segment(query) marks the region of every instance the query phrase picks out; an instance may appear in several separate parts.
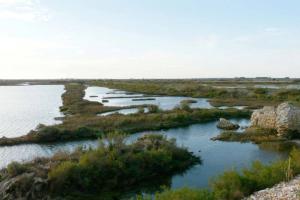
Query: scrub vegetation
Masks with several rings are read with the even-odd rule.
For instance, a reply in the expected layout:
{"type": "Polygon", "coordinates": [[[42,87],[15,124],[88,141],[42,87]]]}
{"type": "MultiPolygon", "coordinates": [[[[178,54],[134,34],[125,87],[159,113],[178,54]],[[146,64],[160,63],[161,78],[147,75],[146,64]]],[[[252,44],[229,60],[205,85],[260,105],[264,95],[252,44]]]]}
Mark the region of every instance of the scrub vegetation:
{"type": "MultiPolygon", "coordinates": [[[[12,145],[28,143],[43,143],[75,140],[104,138],[97,149],[88,149],[80,148],[72,153],[60,152],[50,158],[38,158],[31,162],[23,163],[13,162],[0,171],[0,188],[10,187],[0,195],[8,195],[13,199],[26,196],[30,199],[54,198],[73,199],[120,199],[125,195],[139,194],[134,199],[181,200],[240,200],[254,192],[284,181],[288,181],[300,172],[300,151],[294,149],[287,160],[280,160],[268,165],[255,161],[251,167],[241,170],[229,170],[211,180],[210,189],[200,189],[183,188],[175,190],[169,189],[172,176],[183,172],[196,164],[200,164],[201,160],[186,149],[181,147],[177,147],[174,140],[169,140],[159,135],[147,135],[130,144],[124,143],[124,135],[142,131],[161,130],[217,120],[221,118],[250,118],[251,110],[225,109],[194,109],[190,107],[192,100],[185,100],[177,107],[172,110],[164,111],[153,105],[136,106],[139,111],[135,114],[128,115],[116,114],[105,116],[97,115],[104,112],[118,110],[120,107],[105,107],[102,103],[88,101],[83,99],[87,85],[102,86],[124,90],[133,93],[144,93],[149,98],[155,95],[164,95],[209,98],[211,103],[215,106],[247,106],[251,109],[267,105],[273,105],[283,101],[289,101],[300,104],[300,91],[293,89],[255,88],[256,81],[212,80],[84,80],[65,82],[65,92],[62,97],[63,103],[61,110],[65,115],[61,124],[49,126],[41,125],[26,135],[15,138],[0,138],[0,145],[12,145]],[[154,194],[148,197],[144,192],[154,194]],[[148,107],[148,113],[143,109],[148,107]],[[164,184],[164,189],[158,189],[164,184]],[[150,185],[154,190],[148,190],[150,185]]],[[[285,142],[290,138],[282,138],[277,136],[275,131],[263,129],[247,129],[244,133],[226,131],[212,139],[226,141],[254,142],[261,145],[267,142],[285,142]]],[[[270,82],[258,84],[273,84],[280,85],[291,84],[295,80],[287,80],[280,82],[270,82]]]]}
{"type": "Polygon", "coordinates": [[[149,94],[153,94],[177,96],[198,97],[210,98],[210,102],[215,106],[250,106],[250,108],[255,108],[267,105],[275,105],[283,101],[289,101],[297,103],[295,104],[300,104],[300,90],[294,89],[288,89],[284,88],[280,89],[268,88],[260,88],[254,87],[258,84],[263,86],[273,84],[280,87],[289,84],[297,83],[297,80],[283,81],[275,81],[260,82],[254,79],[242,81],[233,79],[229,80],[114,80],[92,81],[91,83],[94,85],[104,86],[112,88],[116,88],[129,91],[149,94]]]}
{"type": "MultiPolygon", "coordinates": [[[[180,200],[240,200],[250,195],[256,191],[271,187],[280,182],[285,181],[289,181],[295,176],[300,173],[300,151],[295,149],[294,149],[287,160],[280,160],[268,165],[265,165],[258,161],[254,162],[251,167],[243,169],[240,172],[236,170],[230,170],[226,171],[222,174],[216,177],[211,181],[210,190],[184,188],[175,190],[167,190],[155,194],[155,200],[165,200],[169,199],[180,200]]],[[[138,199],[143,200],[150,200],[152,197],[145,195],[143,196],[139,196],[138,199]]]]}
{"type": "Polygon", "coordinates": [[[98,102],[94,102],[86,100],[83,99],[85,95],[85,89],[88,87],[84,84],[80,83],[71,83],[65,85],[65,93],[62,95],[63,105],[60,109],[64,114],[68,116],[71,115],[95,115],[104,112],[120,109],[119,107],[108,107],[98,102]]]}

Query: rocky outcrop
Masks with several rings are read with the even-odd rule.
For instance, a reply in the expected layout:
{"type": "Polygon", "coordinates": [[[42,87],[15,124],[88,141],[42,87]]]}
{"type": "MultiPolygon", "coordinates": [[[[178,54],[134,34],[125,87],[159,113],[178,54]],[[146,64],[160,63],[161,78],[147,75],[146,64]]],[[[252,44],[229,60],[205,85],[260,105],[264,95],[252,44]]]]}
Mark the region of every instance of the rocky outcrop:
{"type": "Polygon", "coordinates": [[[300,175],[289,182],[283,182],[278,184],[271,188],[269,188],[259,191],[255,193],[249,197],[244,199],[245,200],[299,200],[300,198],[300,175]]]}
{"type": "Polygon", "coordinates": [[[239,128],[239,125],[237,124],[235,124],[231,122],[230,121],[223,118],[220,118],[218,123],[217,126],[218,128],[228,130],[235,130],[239,128]]]}
{"type": "Polygon", "coordinates": [[[251,126],[254,127],[258,127],[270,129],[275,129],[279,135],[284,135],[290,132],[299,132],[300,134],[300,108],[296,107],[293,105],[289,103],[286,102],[281,104],[277,107],[269,106],[267,106],[261,109],[254,111],[251,118],[251,126]]]}
{"type": "Polygon", "coordinates": [[[45,200],[49,200],[51,199],[49,196],[45,195],[45,190],[47,186],[47,180],[37,177],[36,178],[36,174],[32,173],[25,173],[21,174],[1,182],[0,185],[0,199],[7,200],[14,200],[18,199],[21,200],[38,199],[45,200]]]}

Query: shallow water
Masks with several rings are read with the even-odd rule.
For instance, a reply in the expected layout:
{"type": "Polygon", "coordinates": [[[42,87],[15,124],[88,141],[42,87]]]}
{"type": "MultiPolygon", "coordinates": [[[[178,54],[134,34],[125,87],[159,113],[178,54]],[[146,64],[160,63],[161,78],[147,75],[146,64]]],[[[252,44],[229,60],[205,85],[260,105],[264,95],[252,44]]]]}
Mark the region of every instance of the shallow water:
{"type": "Polygon", "coordinates": [[[212,107],[208,101],[206,100],[208,99],[200,98],[190,98],[186,97],[168,96],[152,97],[156,99],[155,100],[151,100],[133,101],[133,98],[137,96],[140,98],[143,98],[143,94],[128,94],[124,91],[121,91],[115,92],[115,90],[103,87],[88,87],[85,92],[86,92],[84,99],[91,101],[95,101],[103,103],[106,106],[120,106],[118,107],[131,106],[149,104],[158,105],[161,109],[165,110],[169,110],[174,108],[177,106],[179,106],[181,101],[186,99],[190,99],[197,100],[197,103],[193,103],[189,105],[193,108],[210,108],[212,107]],[[105,99],[109,97],[108,102],[102,102],[103,98],[105,99]],[[116,97],[120,97],[121,98],[116,98],[116,97]]]}
{"type": "MultiPolygon", "coordinates": [[[[126,109],[122,109],[114,111],[106,112],[99,114],[99,116],[106,116],[114,114],[118,114],[127,115],[138,113],[139,109],[137,108],[128,108],[126,109]]],[[[149,111],[149,109],[148,108],[144,108],[144,113],[148,113],[149,111]]]]}
{"type": "Polygon", "coordinates": [[[221,106],[217,108],[219,109],[223,109],[234,108],[240,110],[244,109],[248,106],[221,106]]]}
{"type": "Polygon", "coordinates": [[[64,91],[64,85],[36,85],[32,86],[0,86],[0,96],[1,94],[0,103],[0,137],[15,137],[20,136],[26,134],[31,130],[35,128],[40,123],[48,125],[54,124],[55,123],[60,123],[53,118],[57,117],[61,117],[63,115],[59,112],[59,108],[62,104],[61,96],[64,91]]]}
{"type": "MultiPolygon", "coordinates": [[[[287,157],[287,151],[270,151],[270,148],[266,150],[254,144],[250,143],[229,142],[215,141],[209,139],[220,133],[220,129],[216,128],[217,121],[208,123],[192,125],[184,128],[178,128],[165,131],[153,132],[156,133],[161,133],[170,138],[175,138],[178,145],[186,147],[196,155],[201,156],[203,163],[202,165],[197,165],[187,171],[182,175],[177,175],[172,178],[172,188],[178,188],[186,186],[193,187],[207,187],[210,179],[226,170],[234,168],[238,169],[250,166],[253,161],[258,160],[262,161],[264,163],[268,163],[272,161],[287,157]]],[[[243,126],[249,125],[249,120],[242,119],[240,120],[230,120],[237,123],[243,126]]],[[[141,133],[130,136],[130,140],[134,140],[142,135],[147,133],[141,133]]]]}
{"type": "Polygon", "coordinates": [[[261,88],[276,89],[300,89],[300,85],[299,84],[295,84],[279,85],[273,85],[271,84],[267,85],[261,84],[263,85],[255,85],[256,88],[261,88]]]}
{"type": "Polygon", "coordinates": [[[300,89],[300,85],[298,84],[263,84],[249,85],[245,85],[239,84],[241,85],[233,85],[227,86],[229,85],[211,86],[217,88],[234,89],[238,88],[239,89],[253,88],[258,88],[275,89],[300,89]]]}
{"type": "MultiPolygon", "coordinates": [[[[169,138],[175,138],[178,145],[186,147],[195,154],[201,156],[204,164],[195,166],[187,171],[182,175],[177,175],[172,178],[171,185],[173,188],[177,188],[186,186],[195,187],[207,187],[210,179],[220,173],[227,169],[235,168],[239,169],[243,167],[248,166],[255,160],[259,160],[265,163],[286,157],[287,151],[278,147],[274,147],[270,144],[261,148],[259,146],[249,143],[212,141],[209,139],[220,133],[220,129],[216,128],[217,121],[207,123],[191,125],[186,127],[171,129],[164,131],[156,131],[151,133],[163,134],[169,138]]],[[[95,140],[89,140],[87,141],[81,141],[62,143],[47,145],[22,145],[10,147],[0,147],[0,154],[2,158],[0,161],[0,167],[3,167],[12,161],[24,161],[31,160],[38,156],[43,156],[48,157],[59,151],[72,151],[79,146],[90,147],[96,147],[99,141],[95,140]]],[[[129,144],[135,140],[148,132],[143,132],[128,136],[127,141],[129,144]]],[[[243,119],[238,120],[230,120],[237,123],[243,126],[249,125],[249,120],[243,119]]]]}
{"type": "Polygon", "coordinates": [[[61,151],[66,152],[70,152],[74,151],[77,147],[81,146],[88,147],[96,147],[99,141],[95,140],[87,140],[85,141],[78,141],[62,143],[48,144],[42,144],[44,145],[36,144],[30,144],[20,145],[10,146],[0,147],[0,158],[1,156],[0,164],[0,168],[2,168],[6,166],[13,161],[24,162],[33,160],[34,158],[41,157],[50,157],[54,155],[56,153],[61,151]]]}

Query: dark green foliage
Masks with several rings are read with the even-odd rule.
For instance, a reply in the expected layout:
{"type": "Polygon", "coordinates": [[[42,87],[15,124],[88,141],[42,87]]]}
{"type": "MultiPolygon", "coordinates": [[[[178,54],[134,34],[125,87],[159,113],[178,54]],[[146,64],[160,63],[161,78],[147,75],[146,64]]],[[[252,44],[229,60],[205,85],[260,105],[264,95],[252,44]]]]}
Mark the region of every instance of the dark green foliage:
{"type": "Polygon", "coordinates": [[[265,88],[256,88],[254,91],[254,93],[258,95],[262,95],[267,94],[268,90],[265,88]]]}
{"type": "Polygon", "coordinates": [[[108,145],[102,145],[96,150],[91,150],[85,153],[76,161],[69,161],[63,162],[49,172],[49,177],[52,191],[56,194],[89,193],[99,193],[107,191],[121,190],[140,183],[142,181],[161,176],[170,176],[175,173],[183,171],[192,165],[200,162],[199,158],[195,157],[185,149],[176,147],[174,140],[169,141],[159,135],[149,135],[139,139],[136,143],[129,145],[124,144],[122,137],[112,137],[113,139],[108,140],[108,145]]]}
{"type": "Polygon", "coordinates": [[[180,105],[180,109],[181,109],[188,112],[193,110],[191,108],[190,106],[190,103],[186,102],[181,102],[180,105]]]}
{"type": "Polygon", "coordinates": [[[158,113],[160,110],[158,106],[156,105],[149,105],[148,108],[148,112],[151,113],[158,113]]]}
{"type": "Polygon", "coordinates": [[[143,107],[139,107],[138,110],[138,114],[142,114],[145,113],[145,108],[143,107]]]}
{"type": "Polygon", "coordinates": [[[299,131],[295,130],[289,130],[285,135],[286,138],[291,140],[295,139],[299,139],[300,138],[299,134],[300,135],[299,131]]]}

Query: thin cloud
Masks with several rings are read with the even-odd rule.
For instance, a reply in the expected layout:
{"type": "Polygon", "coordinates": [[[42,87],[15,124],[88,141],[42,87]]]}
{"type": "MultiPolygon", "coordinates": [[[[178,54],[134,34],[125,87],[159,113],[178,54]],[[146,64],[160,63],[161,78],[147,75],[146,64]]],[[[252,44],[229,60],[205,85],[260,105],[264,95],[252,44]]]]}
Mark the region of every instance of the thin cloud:
{"type": "Polygon", "coordinates": [[[287,33],[287,32],[275,27],[267,27],[260,31],[252,33],[253,34],[241,35],[236,37],[232,39],[232,41],[240,43],[247,43],[260,42],[273,39],[279,37],[280,37],[287,33]]]}
{"type": "Polygon", "coordinates": [[[42,7],[39,1],[35,0],[0,0],[0,20],[14,20],[31,22],[38,21],[48,21],[50,18],[48,10],[42,7]]]}
{"type": "MultiPolygon", "coordinates": [[[[6,5],[14,5],[23,4],[32,5],[34,2],[33,0],[0,0],[0,4],[1,6],[6,5]]],[[[38,1],[35,1],[35,3],[36,2],[38,1]]]]}
{"type": "Polygon", "coordinates": [[[206,48],[211,49],[215,48],[219,45],[220,41],[220,39],[217,35],[213,34],[209,35],[196,38],[196,44],[203,48],[206,48]]]}

